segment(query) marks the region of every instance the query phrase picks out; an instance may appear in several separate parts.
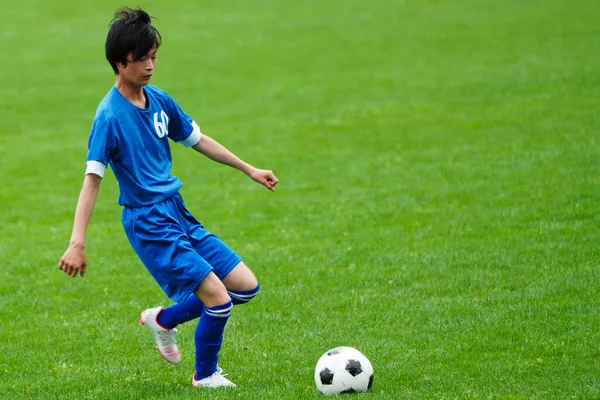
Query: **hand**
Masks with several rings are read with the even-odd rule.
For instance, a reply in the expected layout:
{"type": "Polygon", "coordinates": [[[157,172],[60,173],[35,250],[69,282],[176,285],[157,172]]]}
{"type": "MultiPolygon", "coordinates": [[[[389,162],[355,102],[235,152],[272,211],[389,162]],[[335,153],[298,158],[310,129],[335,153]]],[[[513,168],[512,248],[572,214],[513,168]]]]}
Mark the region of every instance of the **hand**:
{"type": "Polygon", "coordinates": [[[275,187],[278,182],[278,180],[272,171],[268,170],[254,169],[249,173],[249,177],[258,183],[262,184],[271,191],[275,191],[275,187]]]}
{"type": "Polygon", "coordinates": [[[70,244],[68,248],[63,255],[58,265],[59,268],[68,275],[75,277],[79,274],[84,278],[84,275],[87,263],[86,260],[86,256],[84,246],[79,244],[70,244]]]}

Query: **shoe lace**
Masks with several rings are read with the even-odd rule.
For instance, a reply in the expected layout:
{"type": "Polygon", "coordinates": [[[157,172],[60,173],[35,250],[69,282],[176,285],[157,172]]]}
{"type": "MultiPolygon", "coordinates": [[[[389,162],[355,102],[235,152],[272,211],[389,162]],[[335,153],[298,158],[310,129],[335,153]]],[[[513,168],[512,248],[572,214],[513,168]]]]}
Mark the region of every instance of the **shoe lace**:
{"type": "Polygon", "coordinates": [[[174,337],[176,332],[172,329],[173,330],[163,331],[159,331],[158,334],[158,339],[160,343],[160,346],[172,346],[174,343],[174,337]]]}

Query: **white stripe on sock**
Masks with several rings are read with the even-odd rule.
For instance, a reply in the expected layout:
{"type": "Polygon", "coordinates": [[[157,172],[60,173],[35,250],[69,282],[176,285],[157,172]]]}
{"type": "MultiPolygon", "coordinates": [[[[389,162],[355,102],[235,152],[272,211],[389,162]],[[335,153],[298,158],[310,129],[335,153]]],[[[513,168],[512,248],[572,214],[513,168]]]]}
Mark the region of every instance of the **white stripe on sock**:
{"type": "Polygon", "coordinates": [[[242,301],[248,301],[255,297],[257,293],[247,294],[237,294],[239,293],[229,291],[228,294],[231,296],[229,297],[235,298],[242,301]]]}
{"type": "Polygon", "coordinates": [[[222,318],[227,317],[231,314],[230,313],[232,306],[223,309],[217,310],[215,310],[208,308],[205,309],[205,312],[210,315],[214,317],[218,317],[222,318]]]}

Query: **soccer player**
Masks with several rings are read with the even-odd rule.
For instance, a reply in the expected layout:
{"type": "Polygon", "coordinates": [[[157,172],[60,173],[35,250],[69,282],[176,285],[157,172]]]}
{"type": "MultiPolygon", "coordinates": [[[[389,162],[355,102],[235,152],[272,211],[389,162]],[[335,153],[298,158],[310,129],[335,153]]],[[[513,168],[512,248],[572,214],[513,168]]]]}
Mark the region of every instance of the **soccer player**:
{"type": "Polygon", "coordinates": [[[87,264],[84,247],[86,232],[105,170],[110,165],[117,179],[120,191],[118,201],[122,208],[122,224],[131,245],[143,263],[163,290],[176,304],[166,308],[158,307],[141,312],[140,322],[153,334],[159,353],[170,363],[180,362],[180,355],[176,342],[176,325],[200,317],[195,332],[196,358],[192,384],[196,387],[236,387],[234,383],[225,378],[217,364],[225,327],[233,305],[246,303],[257,294],[259,287],[256,277],[239,256],[195,219],[187,209],[178,191],[182,185],[179,179],[170,173],[172,162],[168,138],[192,149],[215,161],[238,169],[273,192],[278,180],[271,170],[258,169],[243,161],[213,139],[201,132],[199,127],[168,94],[149,83],[155,69],[157,52],[162,40],[149,15],[141,9],[120,8],[111,22],[105,45],[106,57],[116,76],[116,82],[99,104],[88,139],[87,168],[76,208],[70,244],[59,262],[59,268],[71,277],[84,276],[87,264]]]}

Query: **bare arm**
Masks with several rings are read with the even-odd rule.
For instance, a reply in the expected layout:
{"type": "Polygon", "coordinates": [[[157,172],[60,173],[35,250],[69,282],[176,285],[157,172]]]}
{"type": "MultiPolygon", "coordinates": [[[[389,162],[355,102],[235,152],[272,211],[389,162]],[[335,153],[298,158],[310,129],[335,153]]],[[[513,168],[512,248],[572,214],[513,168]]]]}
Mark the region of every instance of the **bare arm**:
{"type": "Polygon", "coordinates": [[[217,162],[233,167],[243,172],[255,181],[263,185],[273,192],[278,181],[272,171],[266,170],[258,169],[243,161],[222,145],[213,139],[203,134],[198,143],[191,147],[195,150],[217,162]]]}
{"type": "Polygon", "coordinates": [[[87,228],[94,208],[102,179],[100,176],[93,174],[87,174],[84,179],[83,185],[80,193],[76,209],[72,233],[69,246],[61,258],[58,266],[63,271],[72,277],[76,277],[78,273],[83,277],[86,269],[85,240],[87,228]]]}

